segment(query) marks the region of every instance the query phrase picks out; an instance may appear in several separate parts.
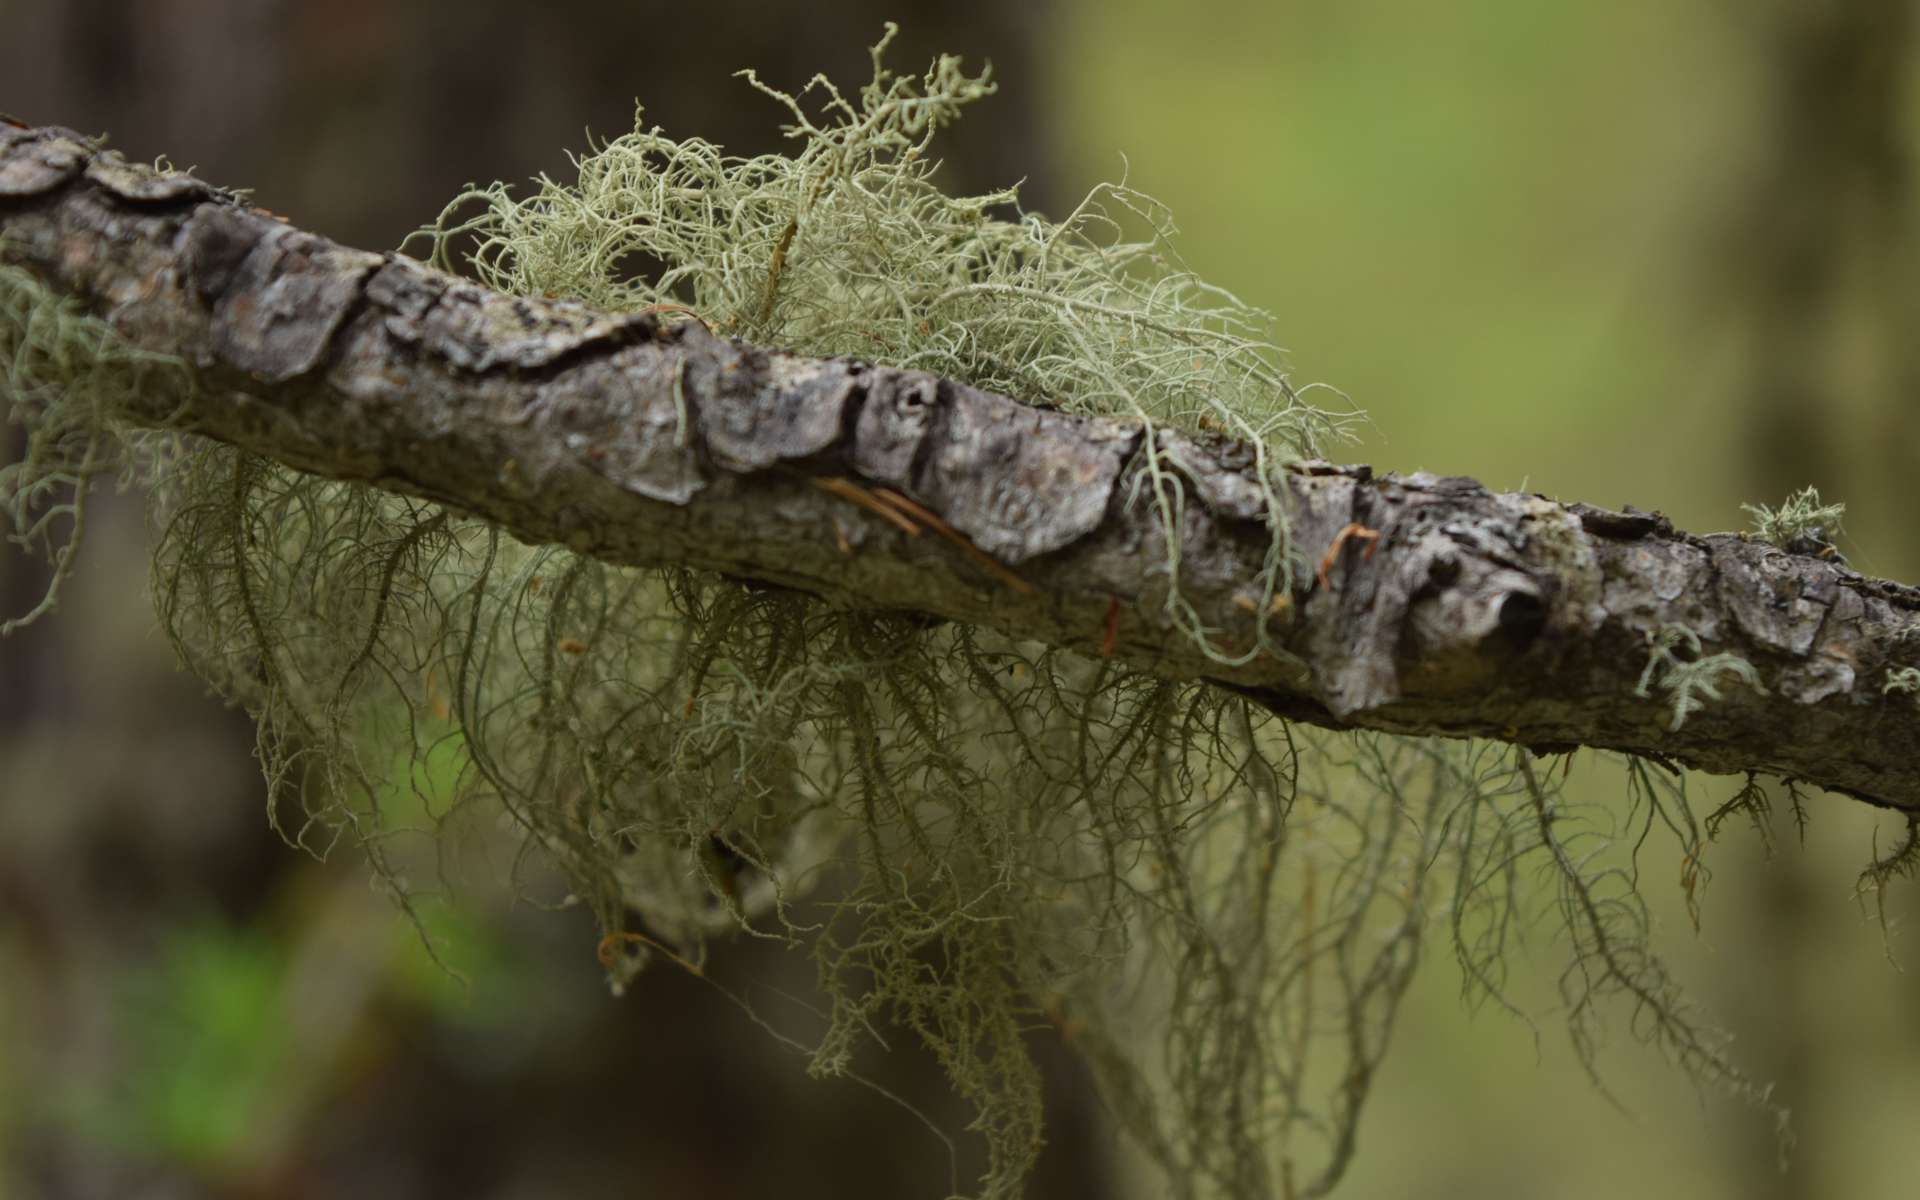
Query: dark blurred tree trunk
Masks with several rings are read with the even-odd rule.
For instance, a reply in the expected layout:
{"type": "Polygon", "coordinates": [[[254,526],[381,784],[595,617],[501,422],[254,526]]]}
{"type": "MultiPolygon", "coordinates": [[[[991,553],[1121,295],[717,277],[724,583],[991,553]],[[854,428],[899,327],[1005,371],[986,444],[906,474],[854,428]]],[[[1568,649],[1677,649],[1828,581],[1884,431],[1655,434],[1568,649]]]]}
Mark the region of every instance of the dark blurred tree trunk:
{"type": "Polygon", "coordinates": [[[732,74],[749,65],[775,86],[798,91],[815,72],[856,87],[870,75],[867,51],[889,18],[904,26],[889,59],[893,69],[918,73],[937,52],[993,62],[1002,92],[981,114],[942,137],[957,187],[983,189],[1025,179],[1028,204],[1044,208],[1053,201],[1047,88],[1054,73],[1042,55],[1050,5],[1022,0],[898,3],[873,0],[792,9],[744,0],[716,0],[689,11],[629,0],[467,0],[459,5],[383,0],[10,0],[0,52],[0,78],[10,83],[4,102],[29,122],[57,121],[91,133],[104,130],[136,160],[160,148],[209,177],[245,179],[260,192],[303,204],[296,221],[352,245],[387,247],[431,217],[468,182],[566,172],[568,151],[632,128],[636,101],[675,136],[700,136],[743,154],[776,148],[784,114],[732,74]],[[371,195],[357,183],[370,169],[391,183],[391,190],[371,195]],[[695,10],[701,36],[685,36],[695,10]]]}
{"type": "MultiPolygon", "coordinates": [[[[1710,300],[1743,341],[1743,421],[1749,432],[1747,492],[1760,502],[1775,503],[1800,486],[1818,485],[1825,500],[1845,500],[1874,454],[1856,440],[1862,414],[1887,466],[1883,494],[1906,497],[1913,447],[1920,436],[1920,359],[1914,337],[1915,236],[1905,92],[1914,71],[1915,11],[1911,0],[1844,0],[1822,4],[1779,0],[1765,5],[1736,4],[1731,19],[1756,32],[1767,113],[1754,165],[1733,206],[1710,300]],[[1859,326],[1865,325],[1873,367],[1863,371],[1845,360],[1861,354],[1859,326]],[[1850,385],[1868,394],[1835,398],[1850,385]]],[[[1727,987],[1731,1024],[1748,1032],[1754,1068],[1771,1079],[1803,1130],[1839,1121],[1851,1098],[1838,1095],[1821,1067],[1816,1029],[1829,1001],[1813,963],[1820,943],[1814,873],[1783,830],[1781,852],[1766,870],[1745,875],[1744,895],[1722,895],[1716,902],[1752,917],[1742,928],[1765,933],[1745,940],[1727,965],[1738,977],[1727,987]]],[[[1807,1200],[1820,1194],[1819,1147],[1803,1139],[1792,1171],[1774,1172],[1763,1129],[1732,1146],[1730,1177],[1743,1179],[1742,1195],[1807,1200]]],[[[1911,563],[1920,553],[1918,540],[1900,549],[1911,563]]]]}

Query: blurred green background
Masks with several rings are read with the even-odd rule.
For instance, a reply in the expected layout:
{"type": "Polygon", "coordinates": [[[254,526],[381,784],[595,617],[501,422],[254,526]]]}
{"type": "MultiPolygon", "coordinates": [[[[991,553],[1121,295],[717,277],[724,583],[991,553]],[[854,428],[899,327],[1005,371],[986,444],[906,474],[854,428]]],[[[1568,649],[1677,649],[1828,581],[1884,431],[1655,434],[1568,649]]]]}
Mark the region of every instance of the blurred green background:
{"type": "MultiPolygon", "coordinates": [[[[744,65],[787,87],[819,68],[856,83],[883,18],[903,22],[902,69],[944,49],[993,60],[1003,92],[960,124],[947,153],[957,188],[1027,178],[1029,204],[1057,215],[1096,181],[1121,174],[1174,207],[1192,267],[1272,313],[1299,380],[1337,385],[1374,419],[1353,460],[1477,476],[1492,486],[1661,510],[1696,531],[1741,527],[1741,501],[1774,501],[1807,482],[1850,506],[1844,552],[1869,574],[1920,577],[1909,477],[1920,460],[1919,21],[1909,0],[1630,0],[1573,6],[1522,0],[1234,0],[816,4],[318,0],[0,0],[0,109],[100,132],[138,159],[164,153],[314,229],[369,248],[391,247],[469,181],[564,170],[564,150],[629,127],[636,97],[670,131],[756,151],[776,144],[778,113],[728,74],[744,65]]],[[[911,1118],[857,1088],[812,1084],[742,1016],[685,976],[657,970],[617,1001],[608,997],[582,916],[538,911],[482,885],[423,914],[465,984],[434,967],[350,850],[317,864],[270,833],[245,723],[174,671],[142,596],[146,531],[130,497],[91,544],[71,601],[55,620],[0,645],[0,1197],[940,1196],[946,1151],[911,1118]]],[[[1559,951],[1543,936],[1525,967],[1539,1027],[1461,1008],[1451,962],[1436,944],[1376,1092],[1346,1196],[1911,1197],[1920,1165],[1920,983],[1889,965],[1852,880],[1891,827],[1852,803],[1816,796],[1804,850],[1783,815],[1772,860],[1744,828],[1714,846],[1702,931],[1687,923],[1671,855],[1647,871],[1667,950],[1704,1005],[1740,1034],[1735,1053],[1795,1111],[1801,1142],[1792,1172],[1778,1176],[1764,1119],[1691,1087],[1635,1047],[1620,1013],[1608,1102],[1572,1062],[1550,1004],[1559,951]]],[[[1057,1047],[1038,1046],[1049,1067],[1053,1136],[1034,1197],[1133,1196],[1082,1074],[1057,1047]]],[[[959,1117],[930,1064],[905,1055],[884,1081],[952,1126],[959,1117]]],[[[806,964],[743,946],[729,969],[802,990],[806,964]]],[[[0,557],[0,602],[19,612],[40,585],[34,564],[0,557]]],[[[1912,961],[1910,888],[1889,897],[1895,956],[1912,961]]],[[[1575,769],[1597,797],[1616,782],[1584,755],[1575,769]]]]}

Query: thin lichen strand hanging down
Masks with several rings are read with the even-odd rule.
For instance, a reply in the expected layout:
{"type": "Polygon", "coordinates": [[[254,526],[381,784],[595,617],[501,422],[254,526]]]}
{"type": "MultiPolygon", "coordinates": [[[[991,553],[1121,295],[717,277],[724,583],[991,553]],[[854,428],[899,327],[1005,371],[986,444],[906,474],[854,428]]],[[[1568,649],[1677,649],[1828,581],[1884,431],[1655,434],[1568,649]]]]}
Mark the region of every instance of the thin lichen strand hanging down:
{"type": "MultiPolygon", "coordinates": [[[[1430,925],[1445,922],[1470,995],[1506,1004],[1505,965],[1533,863],[1545,867],[1572,957],[1562,982],[1577,1053],[1591,1068],[1600,1049],[1599,1004],[1624,998],[1640,1030],[1695,1075],[1753,1095],[1647,949],[1648,917],[1630,877],[1603,849],[1664,823],[1693,854],[1702,842],[1680,781],[1631,765],[1627,816],[1576,807],[1521,751],[1480,743],[1330,735],[1283,723],[1243,698],[957,625],[835,609],[791,591],[686,571],[618,569],[558,548],[526,548],[476,520],[198,440],[127,447],[112,417],[127,388],[192,385],[181,367],[117,354],[108,329],[10,274],[0,278],[9,412],[30,427],[29,463],[4,479],[15,528],[43,538],[42,497],[167,450],[155,591],[164,624],[190,666],[253,710],[284,830],[316,850],[349,833],[404,900],[431,885],[437,846],[467,814],[504,810],[525,838],[516,873],[539,896],[555,876],[601,920],[603,961],[622,984],[651,959],[704,973],[708,938],[743,931],[807,949],[831,1004],[810,1052],[816,1074],[855,1074],[888,1024],[918,1034],[972,1105],[987,1152],[976,1193],[1016,1196],[1042,1138],[1038,1082],[1023,1041],[1049,1025],[1090,1058],[1118,1119],[1179,1196],[1317,1195],[1334,1187],[1354,1153],[1359,1118],[1430,925]]],[[[1340,426],[1289,390],[1251,312],[1185,274],[1165,250],[1165,214],[1136,192],[1109,187],[1058,226],[1011,210],[1012,193],[954,201],[928,182],[927,138],[988,86],[944,59],[917,85],[886,73],[875,50],[875,80],[852,103],[826,85],[824,115],[764,87],[795,115],[798,154],[746,160],[642,131],[582,159],[577,187],[545,181],[527,202],[483,188],[477,218],[443,218],[430,235],[443,262],[463,236],[478,238],[477,272],[496,285],[636,308],[683,305],[719,329],[822,354],[857,353],[1150,424],[1218,424],[1258,444],[1262,478],[1340,426]],[[1101,205],[1151,225],[1149,242],[1125,243],[1101,205]]],[[[1155,505],[1176,530],[1184,476],[1155,453],[1136,503],[1155,505]]],[[[1289,594],[1293,561],[1276,523],[1262,602],[1289,594]]]]}
{"type": "Polygon", "coordinates": [[[117,424],[132,394],[187,398],[192,378],[180,360],[130,347],[101,320],[88,316],[76,303],[54,296],[32,274],[16,267],[0,265],[0,413],[24,429],[24,444],[16,461],[0,462],[0,527],[14,546],[45,557],[52,567],[40,600],[24,613],[0,613],[0,636],[10,633],[52,612],[76,564],[74,555],[86,535],[89,493],[96,483],[118,477],[152,483],[162,478],[179,441],[170,435],[130,431],[117,424]]]}

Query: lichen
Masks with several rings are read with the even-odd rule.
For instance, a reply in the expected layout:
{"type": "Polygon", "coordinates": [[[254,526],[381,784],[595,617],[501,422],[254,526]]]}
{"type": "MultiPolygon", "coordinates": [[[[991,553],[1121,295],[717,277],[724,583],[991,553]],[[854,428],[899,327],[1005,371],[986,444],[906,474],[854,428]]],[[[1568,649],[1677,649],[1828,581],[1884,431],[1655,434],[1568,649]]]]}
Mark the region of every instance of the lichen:
{"type": "Polygon", "coordinates": [[[1894,961],[1891,939],[1891,929],[1885,907],[1886,892],[1896,879],[1920,876],[1920,815],[1905,813],[1905,825],[1899,842],[1883,855],[1879,850],[1877,829],[1871,859],[1856,881],[1856,898],[1863,902],[1871,896],[1882,935],[1884,951],[1889,961],[1894,961]]]}
{"type": "Polygon", "coordinates": [[[1669,729],[1678,732],[1689,716],[1709,702],[1723,699],[1721,678],[1727,675],[1765,695],[1758,673],[1748,660],[1728,652],[1704,655],[1700,636],[1683,625],[1667,624],[1649,636],[1650,647],[1648,660],[1634,691],[1637,696],[1650,698],[1655,688],[1670,696],[1674,711],[1669,729]]]}
{"type": "Polygon", "coordinates": [[[823,76],[792,96],[743,71],[747,83],[788,112],[795,153],[738,158],[699,138],[676,140],[645,124],[576,158],[577,180],[564,184],[543,176],[525,199],[503,184],[470,188],[420,234],[437,266],[468,269],[488,285],[516,294],[564,296],[612,310],[646,309],[704,321],[721,333],[820,357],[847,355],[959,379],[986,390],[1083,414],[1131,416],[1146,427],[1142,496],[1161,516],[1168,547],[1166,605],[1170,616],[1215,660],[1234,665],[1278,649],[1265,627],[1254,644],[1228,646],[1205,627],[1181,589],[1181,511],[1189,498],[1178,462],[1151,437],[1160,425],[1205,426],[1247,440],[1256,454],[1255,478],[1265,494],[1273,546],[1260,579],[1249,584],[1263,607],[1288,594],[1293,579],[1278,493],[1284,462],[1320,454],[1358,419],[1352,411],[1319,407],[1288,380],[1264,314],[1188,271],[1172,245],[1175,225],[1165,206],[1123,183],[1099,184],[1060,222],[1021,210],[1016,187],[977,196],[948,196],[936,185],[931,143],[937,131],[994,90],[987,75],[969,76],[955,57],[940,57],[919,81],[895,75],[883,63],[892,30],[872,50],[874,78],[851,99],[823,76]],[[801,103],[815,92],[823,98],[818,113],[801,103]]]}
{"type": "MultiPolygon", "coordinates": [[[[532,547],[439,506],[311,476],[207,440],[124,432],[117,412],[130,387],[192,388],[185,368],[132,352],[28,277],[0,276],[9,414],[29,426],[28,457],[0,479],[17,531],[48,545],[43,496],[63,495],[77,526],[87,482],[133,463],[156,481],[160,529],[152,582],[162,623],[188,666],[254,713],[278,825],[310,850],[355,840],[403,905],[440,886],[455,845],[504,824],[515,834],[514,882],[537,901],[587,905],[600,924],[599,958],[617,988],[653,963],[695,972],[744,1003],[708,949],[717,937],[767,937],[814,959],[825,1024],[802,1037],[794,1010],[748,1006],[818,1074],[860,1077],[889,1029],[919,1037],[970,1105],[985,1154],[975,1194],[1016,1197],[1043,1137],[1038,1077],[1026,1041],[1049,1029],[1086,1055],[1115,1117],[1179,1197],[1321,1196],[1341,1180],[1405,993],[1434,929],[1452,946],[1469,1000],[1508,1008],[1507,961],[1548,881],[1551,925],[1570,951],[1561,984],[1574,1054],[1597,1077],[1608,1005],[1688,1072],[1766,1106],[1653,954],[1633,856],[1657,823],[1691,851],[1702,842],[1683,780],[1624,759],[1625,810],[1580,803],[1512,746],[1319,731],[1281,721],[1241,696],[955,624],[835,608],[787,590],[693,571],[618,569],[559,547],[532,547]]],[[[952,199],[933,186],[930,137],[991,87],[944,58],[917,82],[887,71],[880,43],[872,82],[851,99],[820,79],[796,97],[748,79],[792,116],[795,153],[744,159],[644,128],[579,157],[577,182],[470,189],[424,235],[437,261],[510,291],[691,315],[727,333],[803,352],[915,365],[1013,396],[1160,425],[1211,425],[1255,445],[1272,541],[1257,604],[1289,593],[1294,565],[1274,489],[1285,458],[1319,451],[1351,417],[1308,406],[1285,378],[1261,316],[1179,266],[1165,209],[1123,184],[1100,187],[1060,223],[1020,211],[1015,191],[952,199]]],[[[1183,604],[1177,538],[1185,477],[1150,437],[1140,503],[1155,504],[1169,534],[1168,603],[1191,637],[1224,662],[1278,647],[1223,648],[1183,604]]],[[[1641,682],[1675,691],[1676,726],[1728,667],[1671,654],[1641,682]]]]}
{"type": "Polygon", "coordinates": [[[0,529],[8,543],[46,558],[52,567],[40,599],[23,614],[0,614],[0,637],[31,624],[53,611],[76,564],[75,555],[86,534],[91,490],[103,480],[151,482],[165,476],[178,440],[171,435],[130,429],[118,419],[130,398],[143,392],[183,403],[192,391],[192,377],[181,360],[129,346],[108,324],[52,291],[23,268],[0,264],[0,417],[23,428],[24,446],[13,462],[0,461],[0,529]]]}
{"type": "Polygon", "coordinates": [[[1793,552],[1833,557],[1837,555],[1832,543],[1840,536],[1845,507],[1844,503],[1822,504],[1817,488],[1809,486],[1792,495],[1778,508],[1742,504],[1742,509],[1754,518],[1754,537],[1775,546],[1793,552]]]}

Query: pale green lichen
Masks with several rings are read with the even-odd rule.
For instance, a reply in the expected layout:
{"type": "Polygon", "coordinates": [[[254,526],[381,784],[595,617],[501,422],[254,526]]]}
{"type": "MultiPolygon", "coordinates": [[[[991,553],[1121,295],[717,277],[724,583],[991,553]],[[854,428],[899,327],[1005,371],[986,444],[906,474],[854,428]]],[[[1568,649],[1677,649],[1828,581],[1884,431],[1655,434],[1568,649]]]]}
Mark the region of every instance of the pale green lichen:
{"type": "Polygon", "coordinates": [[[1754,537],[1777,547],[1810,553],[1831,552],[1830,547],[1840,534],[1845,508],[1844,503],[1822,504],[1817,488],[1809,486],[1792,495],[1778,508],[1742,504],[1742,509],[1754,518],[1754,537]]]}
{"type": "MultiPolygon", "coordinates": [[[[1190,273],[1172,248],[1173,222],[1164,206],[1124,184],[1101,184],[1060,222],[1019,210],[1017,189],[955,198],[938,189],[930,143],[936,131],[993,90],[986,75],[968,76],[957,58],[943,57],[918,81],[890,73],[881,59],[892,33],[873,48],[874,79],[851,98],[819,76],[795,97],[744,73],[748,83],[787,111],[796,152],[739,159],[700,139],[677,140],[644,125],[576,159],[576,181],[538,180],[533,195],[517,199],[503,183],[468,190],[423,234],[435,264],[454,269],[460,247],[477,278],[506,292],[561,295],[611,309],[689,310],[721,333],[820,357],[845,355],[928,371],[1009,396],[1086,414],[1132,417],[1151,431],[1162,426],[1214,428],[1250,442],[1257,454],[1256,478],[1267,494],[1273,544],[1261,578],[1249,584],[1263,610],[1292,587],[1277,474],[1286,459],[1316,456],[1358,418],[1314,405],[1288,381],[1264,314],[1190,273]],[[821,111],[809,112],[801,99],[818,92],[821,111]]],[[[1147,454],[1138,496],[1158,510],[1167,542],[1165,605],[1173,619],[1217,661],[1235,665],[1278,649],[1263,625],[1254,645],[1224,646],[1201,621],[1180,587],[1185,478],[1169,453],[1147,454]]]]}
{"type": "MultiPolygon", "coordinates": [[[[973,1108],[985,1154],[972,1190],[1016,1197],[1043,1133],[1037,1073],[1024,1042],[1049,1024],[1092,1062],[1111,1111],[1177,1197],[1321,1196],[1339,1181],[1429,930],[1445,928],[1470,999],[1510,1007],[1505,965],[1547,878],[1570,959],[1561,983],[1575,1054],[1596,1072],[1606,1004],[1630,1007],[1635,1030],[1697,1077],[1768,1105],[1694,1016],[1655,954],[1632,855],[1658,822],[1691,851],[1702,843],[1684,784],[1627,759],[1625,811],[1577,804],[1520,750],[1488,743],[1329,733],[1285,723],[1238,696],[967,628],[895,614],[836,610],[789,591],[691,571],[616,569],[558,547],[525,547],[482,523],[432,505],[308,476],[225,446],[189,439],[168,446],[153,586],[164,626],[191,667],[254,712],[280,828],[316,852],[353,837],[404,904],[435,885],[457,842],[486,841],[502,813],[515,836],[514,879],[533,898],[589,905],[604,932],[600,958],[618,986],[652,960],[706,974],[710,939],[745,933],[811,953],[826,1001],[822,1025],[799,1037],[806,1010],[748,1006],[784,1045],[802,1045],[816,1074],[858,1076],[890,1027],[920,1037],[973,1108]]],[[[794,118],[795,154],[747,159],[643,129],[580,158],[576,184],[542,180],[524,201],[500,187],[470,190],[427,234],[436,258],[505,288],[623,308],[683,305],[726,332],[812,354],[858,354],[1081,411],[1221,429],[1253,441],[1270,490],[1282,459],[1315,451],[1345,419],[1307,406],[1285,381],[1259,316],[1178,266],[1164,209],[1122,185],[1099,189],[1063,223],[1020,212],[1013,192],[954,200],[932,186],[928,137],[989,87],[945,58],[917,83],[884,70],[853,99],[817,81],[821,108],[762,86],[794,118]]],[[[0,354],[15,364],[5,399],[39,446],[7,482],[14,500],[93,478],[117,459],[115,412],[148,364],[29,281],[10,284],[0,354]]],[[[1136,501],[1155,503],[1169,531],[1168,605],[1216,658],[1275,651],[1224,649],[1181,608],[1176,532],[1187,489],[1178,462],[1154,453],[1136,501]]],[[[1292,581],[1284,528],[1274,515],[1268,569],[1248,590],[1283,595],[1292,581]]],[[[1681,673],[1676,704],[1711,693],[1681,673]]]]}
{"type": "Polygon", "coordinates": [[[1920,667],[1903,667],[1889,669],[1883,689],[1883,694],[1898,692],[1905,693],[1913,693],[1920,690],[1920,667]]]}
{"type": "Polygon", "coordinates": [[[1633,693],[1639,697],[1650,698],[1655,688],[1671,696],[1673,715],[1669,728],[1678,732],[1689,716],[1709,702],[1722,699],[1723,677],[1727,676],[1765,694],[1758,672],[1748,660],[1727,652],[1705,655],[1700,637],[1684,625],[1668,624],[1649,636],[1650,645],[1649,658],[1633,693]]]}
{"type": "Polygon", "coordinates": [[[86,534],[90,491],[97,482],[121,477],[153,478],[176,443],[170,436],[129,431],[118,420],[130,397],[142,393],[186,399],[192,384],[183,362],[126,345],[104,322],[46,288],[36,277],[18,266],[0,265],[0,418],[22,427],[25,447],[13,462],[0,461],[0,529],[8,542],[47,559],[52,568],[39,601],[23,614],[0,614],[0,635],[8,634],[52,612],[75,565],[74,555],[86,534]]]}

